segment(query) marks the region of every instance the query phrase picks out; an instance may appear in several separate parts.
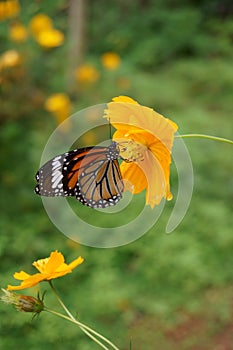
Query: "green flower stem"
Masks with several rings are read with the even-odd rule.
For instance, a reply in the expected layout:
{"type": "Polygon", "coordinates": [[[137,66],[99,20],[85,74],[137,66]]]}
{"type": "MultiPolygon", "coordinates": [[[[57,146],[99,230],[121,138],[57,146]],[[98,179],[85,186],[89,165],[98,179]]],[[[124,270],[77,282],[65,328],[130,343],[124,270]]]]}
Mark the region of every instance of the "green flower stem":
{"type": "Polygon", "coordinates": [[[231,144],[233,144],[233,141],[228,139],[223,138],[209,135],[201,134],[186,134],[182,135],[175,135],[175,138],[201,138],[208,139],[216,141],[223,142],[231,144]]]}
{"type": "Polygon", "coordinates": [[[53,310],[49,309],[46,306],[45,310],[56,315],[66,319],[78,325],[83,332],[87,334],[90,338],[100,345],[104,349],[108,350],[109,349],[91,334],[93,334],[97,337],[101,339],[108,344],[115,350],[119,350],[112,342],[100,334],[84,324],[76,320],[76,319],[67,308],[64,304],[57,292],[51,281],[49,281],[50,286],[54,293],[58,301],[69,317],[68,317],[53,310]]]}
{"type": "Polygon", "coordinates": [[[69,321],[79,326],[83,331],[86,334],[95,342],[101,347],[106,350],[110,350],[95,337],[88,331],[85,329],[86,327],[88,328],[90,327],[85,326],[85,328],[82,326],[84,326],[83,323],[81,327],[81,323],[76,320],[65,315],[55,311],[46,307],[44,307],[44,311],[46,311],[50,313],[60,317],[69,321]]]}
{"type": "Polygon", "coordinates": [[[58,301],[62,307],[68,315],[72,320],[76,320],[75,318],[67,308],[61,299],[58,293],[57,292],[57,291],[53,285],[51,280],[48,281],[50,286],[54,293],[58,301]]]}

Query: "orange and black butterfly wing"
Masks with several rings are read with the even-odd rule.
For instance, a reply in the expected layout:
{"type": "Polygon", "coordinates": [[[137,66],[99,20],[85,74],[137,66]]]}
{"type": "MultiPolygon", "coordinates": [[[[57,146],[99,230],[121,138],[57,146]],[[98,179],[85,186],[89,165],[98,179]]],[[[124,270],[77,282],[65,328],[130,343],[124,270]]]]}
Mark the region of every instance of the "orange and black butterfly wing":
{"type": "Polygon", "coordinates": [[[76,157],[78,157],[79,153],[84,151],[88,152],[93,147],[87,147],[89,148],[73,150],[57,156],[50,160],[41,167],[36,174],[37,184],[35,188],[35,193],[44,196],[75,196],[74,188],[67,188],[67,176],[70,176],[67,172],[68,166],[71,161],[76,157]]]}
{"type": "Polygon", "coordinates": [[[114,205],[121,199],[124,188],[122,179],[119,167],[118,159],[103,161],[100,156],[95,162],[80,175],[77,190],[76,196],[79,201],[86,205],[93,207],[106,207],[112,205],[114,205]]]}
{"type": "Polygon", "coordinates": [[[119,152],[114,142],[108,147],[89,147],[75,150],[56,157],[48,162],[37,172],[36,177],[38,183],[35,189],[36,194],[46,196],[75,196],[83,204],[92,207],[105,207],[116,204],[121,198],[124,188],[118,161],[119,152]]]}

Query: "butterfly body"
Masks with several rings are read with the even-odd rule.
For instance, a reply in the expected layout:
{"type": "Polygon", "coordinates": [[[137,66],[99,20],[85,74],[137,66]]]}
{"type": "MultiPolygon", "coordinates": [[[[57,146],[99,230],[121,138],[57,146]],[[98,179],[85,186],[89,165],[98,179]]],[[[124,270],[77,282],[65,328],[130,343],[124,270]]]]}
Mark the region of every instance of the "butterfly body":
{"type": "Polygon", "coordinates": [[[119,149],[114,141],[110,146],[106,147],[99,146],[83,148],[74,150],[55,157],[40,168],[36,175],[36,179],[38,183],[35,189],[36,193],[43,196],[74,196],[83,204],[92,207],[98,207],[102,208],[114,205],[121,199],[124,188],[118,161],[119,155],[119,149]]]}

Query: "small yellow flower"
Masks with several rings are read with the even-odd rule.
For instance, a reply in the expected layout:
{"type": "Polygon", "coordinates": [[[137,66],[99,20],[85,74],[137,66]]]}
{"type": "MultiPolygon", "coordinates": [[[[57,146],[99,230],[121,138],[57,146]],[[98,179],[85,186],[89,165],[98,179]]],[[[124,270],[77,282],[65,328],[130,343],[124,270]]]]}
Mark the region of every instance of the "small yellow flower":
{"type": "Polygon", "coordinates": [[[45,108],[50,112],[54,113],[70,106],[70,100],[68,95],[64,93],[55,93],[57,94],[50,95],[47,99],[45,103],[45,108]]]}
{"type": "Polygon", "coordinates": [[[71,111],[71,102],[69,96],[63,93],[58,93],[50,96],[46,99],[45,104],[45,109],[51,113],[56,117],[58,124],[62,122],[70,115],[71,111]]]}
{"type": "Polygon", "coordinates": [[[64,276],[65,275],[72,272],[73,269],[82,263],[85,260],[80,256],[69,264],[64,263],[64,257],[59,251],[51,252],[50,257],[33,262],[32,266],[36,267],[39,272],[35,274],[31,275],[23,271],[14,273],[14,278],[21,281],[21,285],[17,286],[8,285],[7,290],[19,290],[29,288],[43,281],[47,281],[64,276]]]}
{"type": "Polygon", "coordinates": [[[100,75],[99,74],[98,70],[93,66],[89,64],[86,64],[82,65],[76,69],[75,74],[76,79],[79,83],[88,84],[94,83],[98,80],[100,75]]]}
{"type": "Polygon", "coordinates": [[[44,308],[44,304],[42,300],[38,297],[39,298],[35,298],[31,296],[19,295],[15,293],[10,292],[4,289],[1,290],[5,293],[0,298],[0,300],[8,304],[10,304],[14,306],[18,311],[25,312],[30,312],[39,314],[44,308]]]}
{"type": "Polygon", "coordinates": [[[18,42],[22,42],[26,40],[28,36],[28,33],[26,27],[20,23],[14,23],[10,28],[9,32],[9,36],[12,41],[18,42]]]}
{"type": "Polygon", "coordinates": [[[133,193],[138,193],[146,189],[146,204],[152,207],[159,204],[164,196],[168,201],[172,199],[169,180],[170,174],[171,152],[175,132],[178,128],[175,123],[159,114],[152,109],[141,105],[132,99],[126,96],[115,97],[108,105],[105,115],[113,126],[117,129],[113,136],[113,140],[119,144],[121,157],[125,159],[120,166],[122,176],[131,186],[126,184],[125,189],[129,190],[133,193]]]}
{"type": "Polygon", "coordinates": [[[105,52],[101,57],[102,65],[108,70],[116,70],[119,66],[121,62],[120,56],[117,54],[113,52],[105,52]]]}
{"type": "Polygon", "coordinates": [[[21,57],[19,53],[15,50],[7,50],[9,51],[5,51],[0,57],[0,70],[6,68],[12,68],[19,65],[21,62],[21,57]]]}
{"type": "Polygon", "coordinates": [[[43,31],[54,28],[53,27],[53,23],[52,19],[45,14],[44,13],[40,13],[40,14],[35,15],[31,20],[29,24],[30,29],[33,35],[36,36],[42,31],[43,31]]]}
{"type": "Polygon", "coordinates": [[[60,31],[52,28],[50,29],[44,30],[38,33],[35,37],[36,40],[38,44],[45,48],[52,48],[57,47],[62,45],[64,41],[64,34],[60,31]]]}
{"type": "Polygon", "coordinates": [[[10,18],[18,15],[20,11],[20,5],[18,1],[19,0],[10,0],[6,1],[0,1],[0,20],[2,20],[10,18]]]}

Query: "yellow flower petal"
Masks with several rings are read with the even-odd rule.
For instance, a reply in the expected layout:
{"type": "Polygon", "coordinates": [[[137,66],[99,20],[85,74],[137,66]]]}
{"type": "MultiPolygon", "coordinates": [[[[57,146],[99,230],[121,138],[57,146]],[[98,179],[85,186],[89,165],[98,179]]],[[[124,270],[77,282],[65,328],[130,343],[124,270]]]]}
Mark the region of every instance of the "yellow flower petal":
{"type": "Polygon", "coordinates": [[[110,123],[117,129],[124,128],[136,127],[149,132],[156,137],[161,140],[169,139],[169,135],[167,135],[168,132],[172,134],[179,128],[175,123],[164,117],[150,108],[140,105],[135,101],[131,99],[133,102],[129,102],[127,97],[121,96],[117,98],[113,98],[114,102],[108,103],[108,107],[105,112],[105,116],[109,119],[110,123]],[[125,98],[127,101],[123,102],[125,98]]]}
{"type": "Polygon", "coordinates": [[[50,257],[48,258],[38,260],[33,263],[34,268],[35,267],[42,273],[50,274],[52,272],[58,267],[62,264],[64,263],[64,258],[62,254],[56,251],[55,252],[51,252],[50,257]]]}
{"type": "Polygon", "coordinates": [[[34,286],[45,279],[43,277],[41,274],[37,273],[37,274],[32,275],[26,279],[22,281],[20,285],[18,286],[16,286],[8,285],[7,290],[19,290],[33,287],[34,286]]]}
{"type": "Polygon", "coordinates": [[[119,96],[112,99],[114,102],[125,102],[129,103],[138,104],[138,102],[137,102],[131,98],[127,96],[119,96]]]}
{"type": "Polygon", "coordinates": [[[165,175],[160,163],[153,154],[153,153],[148,150],[145,154],[145,160],[139,164],[141,165],[147,180],[147,185],[148,183],[146,194],[146,204],[151,206],[152,208],[160,203],[163,197],[166,197],[166,182],[165,175]]]}
{"type": "Polygon", "coordinates": [[[82,263],[83,263],[84,259],[82,257],[78,257],[78,258],[74,260],[74,261],[69,264],[68,265],[71,270],[72,270],[76,267],[82,263]]]}
{"type": "Polygon", "coordinates": [[[25,280],[31,276],[32,275],[30,275],[27,273],[23,271],[19,271],[21,272],[15,272],[14,274],[14,278],[19,280],[23,280],[21,281],[25,280]]]}
{"type": "Polygon", "coordinates": [[[123,162],[120,166],[121,173],[123,178],[124,179],[128,180],[125,185],[125,190],[129,190],[134,194],[140,193],[142,191],[147,188],[147,183],[146,178],[143,171],[141,169],[136,163],[131,163],[123,162]]]}

